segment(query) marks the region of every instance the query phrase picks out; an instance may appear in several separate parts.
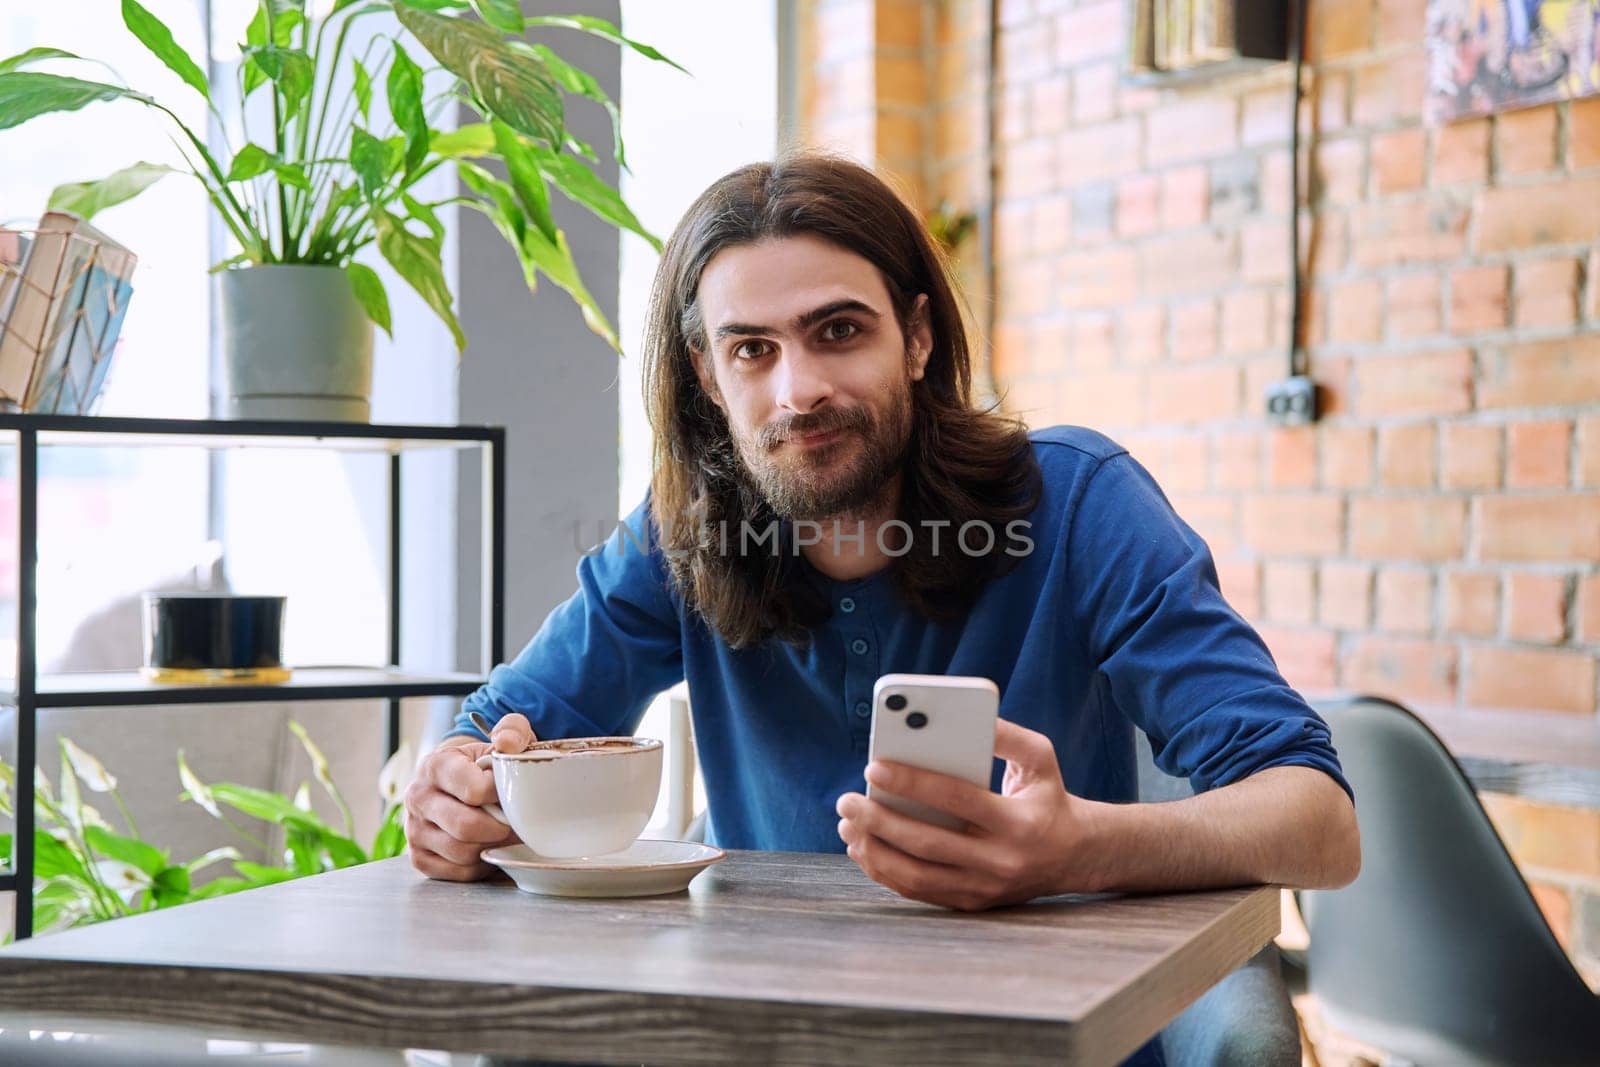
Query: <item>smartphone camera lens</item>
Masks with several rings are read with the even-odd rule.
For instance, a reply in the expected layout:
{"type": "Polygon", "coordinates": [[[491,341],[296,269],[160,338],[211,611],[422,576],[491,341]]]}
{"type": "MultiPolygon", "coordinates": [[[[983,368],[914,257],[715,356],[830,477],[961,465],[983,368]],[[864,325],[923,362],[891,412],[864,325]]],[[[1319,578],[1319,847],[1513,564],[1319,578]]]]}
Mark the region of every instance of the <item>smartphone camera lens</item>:
{"type": "Polygon", "coordinates": [[[888,709],[892,711],[899,711],[904,710],[908,702],[905,696],[897,693],[891,695],[886,698],[885,704],[888,709]]]}
{"type": "Polygon", "coordinates": [[[927,716],[923,713],[919,711],[914,711],[906,717],[906,722],[907,726],[913,729],[918,729],[922,728],[927,724],[928,720],[927,716]]]}

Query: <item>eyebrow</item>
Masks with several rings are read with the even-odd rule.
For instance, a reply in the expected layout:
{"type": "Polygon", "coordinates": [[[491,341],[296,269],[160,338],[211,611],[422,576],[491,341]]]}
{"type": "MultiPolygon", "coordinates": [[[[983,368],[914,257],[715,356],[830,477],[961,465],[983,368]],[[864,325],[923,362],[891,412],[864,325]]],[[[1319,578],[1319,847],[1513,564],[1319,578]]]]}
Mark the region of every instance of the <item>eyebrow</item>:
{"type": "MultiPolygon", "coordinates": [[[[828,303],[797,316],[792,322],[796,331],[801,331],[837,314],[848,311],[859,313],[875,321],[881,318],[879,312],[860,300],[848,298],[828,303]]],[[[773,328],[760,325],[737,323],[727,323],[716,328],[714,336],[719,340],[731,336],[761,336],[776,332],[773,328]]]]}

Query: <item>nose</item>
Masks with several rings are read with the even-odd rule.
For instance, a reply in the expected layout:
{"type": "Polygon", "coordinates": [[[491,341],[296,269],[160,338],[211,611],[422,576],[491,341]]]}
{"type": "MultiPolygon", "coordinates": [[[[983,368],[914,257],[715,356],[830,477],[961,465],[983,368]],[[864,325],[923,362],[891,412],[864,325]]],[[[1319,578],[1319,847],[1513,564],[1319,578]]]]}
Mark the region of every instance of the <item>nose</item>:
{"type": "Polygon", "coordinates": [[[775,398],[778,405],[796,414],[803,414],[813,411],[828,401],[834,393],[833,383],[828,378],[824,359],[802,346],[786,346],[779,358],[776,371],[775,398]]]}

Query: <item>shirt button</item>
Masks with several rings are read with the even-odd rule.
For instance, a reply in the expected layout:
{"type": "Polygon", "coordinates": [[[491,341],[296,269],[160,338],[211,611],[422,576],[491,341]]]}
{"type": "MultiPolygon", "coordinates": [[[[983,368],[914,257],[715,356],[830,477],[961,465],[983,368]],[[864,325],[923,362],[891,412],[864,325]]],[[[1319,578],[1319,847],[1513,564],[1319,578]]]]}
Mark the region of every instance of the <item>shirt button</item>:
{"type": "Polygon", "coordinates": [[[866,701],[860,701],[855,704],[854,710],[857,717],[861,718],[865,718],[869,717],[870,707],[866,701]]]}
{"type": "Polygon", "coordinates": [[[868,652],[869,648],[868,642],[863,639],[858,638],[851,643],[851,650],[858,655],[864,655],[868,652]]]}
{"type": "Polygon", "coordinates": [[[844,613],[852,613],[855,609],[855,601],[849,597],[843,597],[839,602],[839,609],[844,613]]]}

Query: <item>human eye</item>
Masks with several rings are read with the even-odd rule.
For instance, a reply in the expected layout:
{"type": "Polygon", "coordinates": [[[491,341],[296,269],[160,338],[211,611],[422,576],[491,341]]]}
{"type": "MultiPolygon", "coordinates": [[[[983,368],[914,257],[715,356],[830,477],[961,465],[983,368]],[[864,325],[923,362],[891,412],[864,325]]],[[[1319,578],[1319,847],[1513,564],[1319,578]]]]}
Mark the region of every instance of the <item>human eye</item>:
{"type": "Polygon", "coordinates": [[[822,336],[825,341],[838,343],[848,341],[852,339],[861,332],[859,327],[854,323],[846,319],[836,319],[825,324],[822,329],[822,336]]]}
{"type": "Polygon", "coordinates": [[[747,361],[757,359],[766,354],[769,346],[765,341],[753,339],[740,342],[731,349],[733,359],[747,361]]]}

